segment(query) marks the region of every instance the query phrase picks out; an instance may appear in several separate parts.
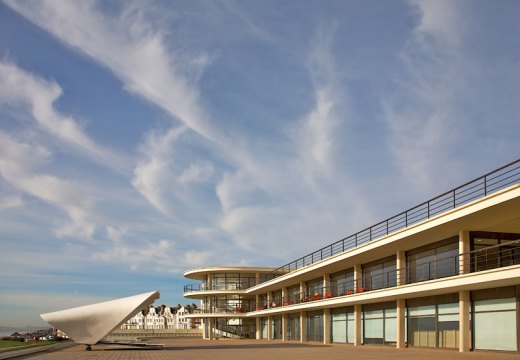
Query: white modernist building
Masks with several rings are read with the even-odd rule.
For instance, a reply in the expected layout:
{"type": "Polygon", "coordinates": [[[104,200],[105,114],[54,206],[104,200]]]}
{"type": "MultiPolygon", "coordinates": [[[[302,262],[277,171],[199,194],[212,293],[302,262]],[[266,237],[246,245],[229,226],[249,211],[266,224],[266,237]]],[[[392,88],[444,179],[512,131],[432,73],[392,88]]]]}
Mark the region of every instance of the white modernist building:
{"type": "Polygon", "coordinates": [[[45,321],[67,334],[69,338],[78,343],[88,345],[87,349],[101,340],[109,333],[118,327],[143,309],[147,307],[160,297],[159,291],[155,291],[138,295],[69,309],[59,311],[40,315],[45,321]]]}
{"type": "Polygon", "coordinates": [[[497,350],[519,352],[520,345],[520,159],[419,205],[278,268],[211,267],[187,271],[185,277],[200,281],[184,288],[184,297],[202,300],[203,321],[205,338],[236,337],[289,341],[332,343],[349,343],[355,346],[378,344],[384,346],[456,349],[462,352],[472,350],[497,350]]]}

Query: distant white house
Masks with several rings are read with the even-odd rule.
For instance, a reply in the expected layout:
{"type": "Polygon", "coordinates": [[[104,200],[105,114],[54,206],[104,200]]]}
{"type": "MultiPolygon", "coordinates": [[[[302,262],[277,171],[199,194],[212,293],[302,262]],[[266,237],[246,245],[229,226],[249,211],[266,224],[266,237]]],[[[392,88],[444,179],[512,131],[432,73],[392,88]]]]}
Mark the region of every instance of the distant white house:
{"type": "Polygon", "coordinates": [[[145,317],[145,329],[165,329],[165,320],[163,316],[158,314],[153,306],[150,306],[148,313],[145,317]]]}
{"type": "Polygon", "coordinates": [[[150,305],[150,308],[138,313],[121,326],[121,329],[125,330],[146,329],[187,329],[200,328],[200,319],[189,317],[188,315],[199,312],[201,310],[182,306],[179,308],[171,308],[167,306],[162,306],[159,310],[150,305]]]}

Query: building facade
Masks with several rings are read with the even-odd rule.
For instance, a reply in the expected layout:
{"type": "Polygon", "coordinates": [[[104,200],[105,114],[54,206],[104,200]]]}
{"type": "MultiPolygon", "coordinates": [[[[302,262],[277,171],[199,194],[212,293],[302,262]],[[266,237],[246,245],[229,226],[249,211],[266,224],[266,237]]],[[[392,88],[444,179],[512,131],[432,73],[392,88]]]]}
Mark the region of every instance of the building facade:
{"type": "Polygon", "coordinates": [[[204,338],[237,337],[289,341],[332,343],[349,343],[357,346],[375,344],[386,346],[455,349],[460,351],[485,350],[520,351],[520,159],[492,172],[366,229],[276,269],[259,269],[236,267],[206,268],[186,272],[184,277],[200,280],[199,284],[184,286],[185,297],[202,300],[204,338]]]}

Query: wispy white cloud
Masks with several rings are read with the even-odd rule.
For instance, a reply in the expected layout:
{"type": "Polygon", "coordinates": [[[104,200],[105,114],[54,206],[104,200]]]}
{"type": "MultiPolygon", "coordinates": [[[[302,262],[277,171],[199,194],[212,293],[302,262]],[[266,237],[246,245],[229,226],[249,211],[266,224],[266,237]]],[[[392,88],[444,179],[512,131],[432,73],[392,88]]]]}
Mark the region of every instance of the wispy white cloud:
{"type": "Polygon", "coordinates": [[[0,104],[8,104],[12,106],[20,106],[27,107],[29,112],[40,128],[63,143],[70,146],[81,153],[99,163],[121,171],[128,168],[129,164],[123,157],[97,144],[86,135],[85,131],[72,117],[64,115],[56,110],[55,103],[62,94],[62,88],[56,83],[36,76],[18,67],[12,63],[4,61],[0,63],[0,104]]]}
{"type": "Polygon", "coordinates": [[[23,206],[24,203],[22,198],[19,196],[5,196],[7,197],[0,198],[0,211],[10,209],[15,209],[23,206]]]}
{"type": "Polygon", "coordinates": [[[430,192],[439,185],[438,172],[444,173],[443,181],[447,184],[454,182],[449,176],[457,173],[457,169],[461,169],[462,158],[454,156],[464,136],[464,130],[468,125],[464,116],[457,106],[467,87],[463,53],[459,45],[464,39],[463,17],[456,2],[444,1],[410,1],[412,8],[416,11],[417,23],[413,33],[401,54],[403,72],[396,76],[399,91],[385,95],[383,102],[383,110],[390,132],[388,144],[406,178],[415,189],[430,192]]]}
{"type": "Polygon", "coordinates": [[[9,183],[12,187],[37,198],[47,203],[60,208],[66,212],[70,221],[56,229],[56,235],[60,237],[68,236],[91,241],[95,230],[95,225],[91,222],[89,214],[92,209],[91,201],[79,185],[42,172],[39,169],[43,164],[49,162],[51,153],[45,148],[37,145],[21,142],[4,133],[0,132],[0,173],[3,179],[9,183]]]}

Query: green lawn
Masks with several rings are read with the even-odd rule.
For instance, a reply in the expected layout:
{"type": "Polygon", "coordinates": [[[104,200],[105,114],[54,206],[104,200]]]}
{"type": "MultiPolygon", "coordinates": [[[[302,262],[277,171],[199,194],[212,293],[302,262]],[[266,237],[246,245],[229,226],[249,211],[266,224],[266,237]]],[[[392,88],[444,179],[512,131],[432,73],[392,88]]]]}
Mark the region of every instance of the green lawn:
{"type": "Polygon", "coordinates": [[[46,346],[58,343],[55,341],[37,341],[25,343],[25,342],[9,340],[0,340],[0,352],[8,351],[12,350],[16,350],[33,347],[42,346],[46,346]]]}

